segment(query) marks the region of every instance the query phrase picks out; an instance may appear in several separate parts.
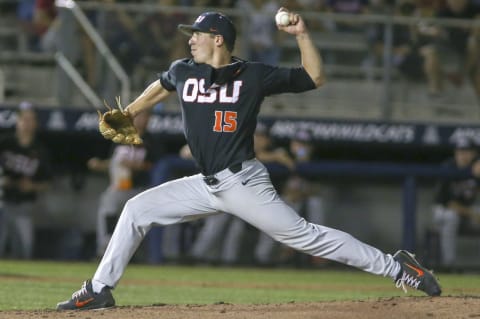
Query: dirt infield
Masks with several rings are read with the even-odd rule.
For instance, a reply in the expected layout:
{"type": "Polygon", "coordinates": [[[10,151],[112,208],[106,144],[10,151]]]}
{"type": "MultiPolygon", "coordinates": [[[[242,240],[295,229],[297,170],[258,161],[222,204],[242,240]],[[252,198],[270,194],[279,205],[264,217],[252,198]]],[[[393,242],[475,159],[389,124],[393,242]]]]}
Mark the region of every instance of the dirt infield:
{"type": "Polygon", "coordinates": [[[293,319],[298,318],[312,319],[316,318],[327,319],[366,319],[399,319],[426,318],[433,319],[480,318],[480,297],[447,297],[434,298],[426,297],[402,297],[360,301],[343,301],[308,303],[298,303],[259,305],[235,305],[222,303],[213,305],[156,305],[144,307],[118,307],[106,310],[58,312],[50,310],[26,311],[10,311],[0,312],[0,319],[44,318],[49,319],[92,319],[96,318],[107,319],[196,319],[200,318],[213,319],[248,319],[253,318],[270,319],[293,319]]]}

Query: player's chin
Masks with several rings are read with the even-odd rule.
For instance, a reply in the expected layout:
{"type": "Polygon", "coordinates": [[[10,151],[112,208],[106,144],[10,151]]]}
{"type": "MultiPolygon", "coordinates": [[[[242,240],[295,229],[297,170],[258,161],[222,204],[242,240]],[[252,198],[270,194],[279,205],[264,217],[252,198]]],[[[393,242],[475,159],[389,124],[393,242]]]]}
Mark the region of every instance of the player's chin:
{"type": "Polygon", "coordinates": [[[192,55],[192,59],[193,57],[194,62],[200,64],[200,63],[204,63],[203,59],[200,59],[198,56],[192,55]]]}

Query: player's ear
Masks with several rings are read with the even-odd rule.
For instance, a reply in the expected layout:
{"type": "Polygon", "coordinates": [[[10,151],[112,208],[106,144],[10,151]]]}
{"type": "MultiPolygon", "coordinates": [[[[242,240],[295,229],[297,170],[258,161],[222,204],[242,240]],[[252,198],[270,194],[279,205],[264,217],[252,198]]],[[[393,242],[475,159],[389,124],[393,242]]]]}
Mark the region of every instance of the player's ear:
{"type": "Polygon", "coordinates": [[[224,39],[222,35],[215,35],[214,41],[216,46],[218,47],[223,46],[221,45],[225,43],[224,39]]]}

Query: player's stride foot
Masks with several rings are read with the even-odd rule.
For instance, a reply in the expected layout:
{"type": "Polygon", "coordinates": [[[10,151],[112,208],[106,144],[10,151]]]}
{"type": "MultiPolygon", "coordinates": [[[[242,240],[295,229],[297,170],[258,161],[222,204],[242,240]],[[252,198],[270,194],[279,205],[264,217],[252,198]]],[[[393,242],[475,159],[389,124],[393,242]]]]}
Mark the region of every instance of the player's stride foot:
{"type": "Polygon", "coordinates": [[[395,280],[397,288],[402,288],[406,293],[406,286],[412,287],[412,288],[423,291],[430,296],[439,296],[441,293],[441,289],[439,284],[433,273],[422,266],[420,264],[414,257],[414,255],[404,250],[399,250],[393,256],[396,261],[400,263],[402,269],[395,280]]]}
{"type": "Polygon", "coordinates": [[[115,301],[112,295],[109,287],[104,287],[100,293],[94,293],[92,286],[91,280],[86,280],[83,284],[81,289],[73,293],[71,299],[57,304],[57,310],[77,310],[100,309],[112,307],[115,305],[115,301]]]}

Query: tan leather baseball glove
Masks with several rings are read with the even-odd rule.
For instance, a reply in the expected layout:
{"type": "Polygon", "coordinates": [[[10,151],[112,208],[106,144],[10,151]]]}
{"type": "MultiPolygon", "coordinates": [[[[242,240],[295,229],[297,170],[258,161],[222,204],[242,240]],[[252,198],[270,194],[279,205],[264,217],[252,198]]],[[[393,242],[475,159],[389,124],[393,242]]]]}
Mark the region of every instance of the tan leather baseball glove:
{"type": "Polygon", "coordinates": [[[135,145],[142,144],[142,140],[133,124],[132,116],[127,112],[122,109],[119,96],[116,100],[118,109],[110,107],[106,102],[104,102],[108,110],[102,114],[101,112],[97,110],[99,117],[99,130],[104,138],[111,140],[115,143],[135,145]]]}

